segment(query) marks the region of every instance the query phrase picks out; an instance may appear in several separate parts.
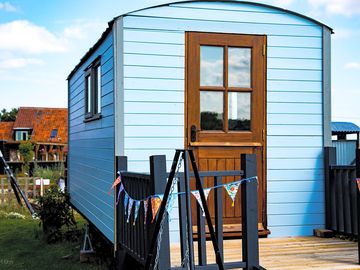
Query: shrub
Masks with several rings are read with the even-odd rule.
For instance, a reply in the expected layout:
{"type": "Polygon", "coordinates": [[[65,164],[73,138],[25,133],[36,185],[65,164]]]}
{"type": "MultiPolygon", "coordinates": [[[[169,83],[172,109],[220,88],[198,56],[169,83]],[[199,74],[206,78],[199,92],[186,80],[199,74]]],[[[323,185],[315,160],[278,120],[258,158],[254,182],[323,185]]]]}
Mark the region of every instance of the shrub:
{"type": "Polygon", "coordinates": [[[76,223],[73,212],[69,204],[69,198],[68,194],[62,192],[56,187],[52,187],[45,191],[44,197],[39,197],[38,202],[40,209],[38,213],[39,218],[48,243],[53,243],[58,241],[62,239],[66,236],[67,239],[69,232],[76,231],[76,223]]]}
{"type": "Polygon", "coordinates": [[[23,159],[24,163],[24,171],[25,173],[29,173],[30,165],[30,161],[32,161],[34,157],[34,150],[33,152],[34,147],[32,143],[28,140],[29,141],[21,141],[20,145],[19,146],[19,151],[23,159]]]}

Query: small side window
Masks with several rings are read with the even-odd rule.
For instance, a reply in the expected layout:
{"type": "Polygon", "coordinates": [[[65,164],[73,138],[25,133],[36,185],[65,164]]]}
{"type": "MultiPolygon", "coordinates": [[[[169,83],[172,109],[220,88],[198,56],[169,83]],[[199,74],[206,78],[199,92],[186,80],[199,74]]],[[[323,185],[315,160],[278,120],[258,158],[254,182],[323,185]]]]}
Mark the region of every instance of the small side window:
{"type": "Polygon", "coordinates": [[[101,118],[101,107],[102,109],[101,100],[102,93],[101,88],[101,58],[97,58],[85,71],[85,102],[86,100],[85,107],[85,122],[95,120],[101,118]]]}

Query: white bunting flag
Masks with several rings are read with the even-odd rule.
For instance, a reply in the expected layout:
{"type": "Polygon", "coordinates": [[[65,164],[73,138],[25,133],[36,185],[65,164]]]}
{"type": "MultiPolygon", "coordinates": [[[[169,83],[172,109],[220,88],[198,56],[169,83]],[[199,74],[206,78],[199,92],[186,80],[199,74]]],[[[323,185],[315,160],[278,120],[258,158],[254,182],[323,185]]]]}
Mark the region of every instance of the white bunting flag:
{"type": "MultiPolygon", "coordinates": [[[[204,208],[202,203],[200,194],[199,190],[193,190],[195,191],[191,191],[191,192],[196,199],[200,206],[202,210],[203,214],[204,217],[205,215],[204,208]]],[[[204,189],[204,191],[205,199],[207,200],[209,193],[210,192],[212,188],[206,188],[208,189],[204,189]]]]}

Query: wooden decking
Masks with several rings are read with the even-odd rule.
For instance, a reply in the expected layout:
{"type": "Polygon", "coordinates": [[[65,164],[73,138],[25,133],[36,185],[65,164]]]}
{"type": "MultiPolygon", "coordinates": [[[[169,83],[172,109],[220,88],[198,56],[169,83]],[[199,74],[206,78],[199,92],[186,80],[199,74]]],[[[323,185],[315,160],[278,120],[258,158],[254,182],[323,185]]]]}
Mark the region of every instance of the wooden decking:
{"type": "MultiPolygon", "coordinates": [[[[360,265],[357,264],[358,260],[357,255],[357,243],[345,240],[334,238],[327,239],[311,237],[300,237],[298,238],[260,239],[260,262],[262,266],[269,270],[292,270],[317,269],[321,270],[342,269],[360,269],[360,265]]],[[[241,240],[224,240],[225,253],[224,257],[226,262],[237,261],[241,258],[241,240]]],[[[171,247],[172,266],[179,265],[180,251],[177,245],[171,247]]],[[[214,263],[214,256],[211,247],[211,242],[207,242],[207,258],[210,263],[214,263]]],[[[196,243],[195,245],[195,253],[196,251],[196,243]]]]}

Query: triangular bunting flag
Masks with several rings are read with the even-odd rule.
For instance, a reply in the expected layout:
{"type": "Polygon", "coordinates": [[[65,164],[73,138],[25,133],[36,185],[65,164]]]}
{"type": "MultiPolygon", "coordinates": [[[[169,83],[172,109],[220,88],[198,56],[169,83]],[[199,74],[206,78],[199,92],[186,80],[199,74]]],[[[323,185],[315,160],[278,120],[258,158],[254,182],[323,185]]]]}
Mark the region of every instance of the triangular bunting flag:
{"type": "MultiPolygon", "coordinates": [[[[200,194],[199,190],[195,190],[191,191],[191,192],[196,199],[202,210],[203,214],[204,217],[205,215],[204,208],[202,203],[200,194]]],[[[204,189],[204,191],[205,199],[207,200],[209,193],[211,190],[211,188],[206,188],[208,189],[204,189]]]]}
{"type": "Polygon", "coordinates": [[[148,199],[146,199],[143,201],[144,205],[144,224],[146,224],[147,220],[148,207],[148,203],[149,203],[148,199]]]}
{"type": "Polygon", "coordinates": [[[116,205],[118,205],[120,199],[120,195],[122,192],[123,190],[124,192],[124,188],[122,183],[121,182],[119,189],[117,197],[117,200],[116,205]]]}
{"type": "Polygon", "coordinates": [[[163,196],[161,195],[156,195],[155,197],[151,197],[152,216],[152,220],[151,222],[153,223],[155,219],[157,213],[162,201],[163,196]]]}
{"type": "Polygon", "coordinates": [[[124,202],[124,214],[126,218],[127,213],[127,209],[129,198],[129,197],[125,191],[124,202]]]}
{"type": "Polygon", "coordinates": [[[356,178],[358,189],[360,192],[360,178],[356,178]]]}
{"type": "Polygon", "coordinates": [[[135,226],[135,223],[137,219],[139,211],[140,206],[140,202],[142,201],[135,201],[135,208],[134,215],[133,226],[135,226]]]}
{"type": "Polygon", "coordinates": [[[234,208],[234,203],[237,192],[240,185],[240,182],[236,182],[238,183],[232,183],[225,185],[224,186],[228,194],[232,200],[232,205],[234,208]]]}
{"type": "Polygon", "coordinates": [[[127,223],[129,223],[131,214],[132,208],[134,201],[132,198],[129,198],[128,213],[127,219],[127,223]]]}
{"type": "Polygon", "coordinates": [[[111,190],[115,188],[121,181],[121,179],[120,174],[115,180],[112,185],[108,192],[108,195],[111,195],[111,190]]]}

